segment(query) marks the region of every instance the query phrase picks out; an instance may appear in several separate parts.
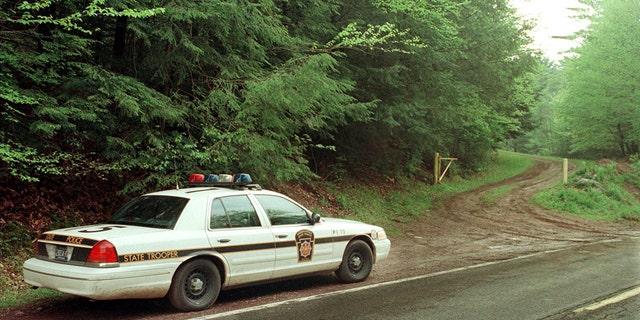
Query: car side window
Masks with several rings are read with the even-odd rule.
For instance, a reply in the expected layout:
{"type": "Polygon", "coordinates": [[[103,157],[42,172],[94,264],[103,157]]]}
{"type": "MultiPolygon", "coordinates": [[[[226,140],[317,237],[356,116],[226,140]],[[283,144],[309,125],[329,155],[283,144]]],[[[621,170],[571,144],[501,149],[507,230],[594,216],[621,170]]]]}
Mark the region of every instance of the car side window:
{"type": "Polygon", "coordinates": [[[226,197],[214,199],[212,204],[210,224],[210,229],[234,228],[260,226],[260,222],[255,209],[248,198],[245,196],[229,196],[231,197],[226,197]]]}
{"type": "Polygon", "coordinates": [[[309,222],[307,212],[301,207],[287,199],[278,196],[262,195],[257,195],[256,197],[270,219],[272,225],[300,224],[309,222]]]}

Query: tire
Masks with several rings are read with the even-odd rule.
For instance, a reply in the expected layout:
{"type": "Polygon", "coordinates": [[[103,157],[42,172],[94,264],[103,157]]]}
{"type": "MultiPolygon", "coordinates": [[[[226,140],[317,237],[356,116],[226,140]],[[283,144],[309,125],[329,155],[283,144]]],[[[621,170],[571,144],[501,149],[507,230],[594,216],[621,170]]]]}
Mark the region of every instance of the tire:
{"type": "Polygon", "coordinates": [[[181,311],[198,311],[210,308],[215,302],[220,292],[221,280],[220,274],[217,267],[212,261],[204,259],[196,259],[188,262],[180,267],[175,274],[169,291],[167,295],[169,301],[175,308],[181,311]]]}
{"type": "Polygon", "coordinates": [[[343,259],[338,269],[335,273],[339,280],[346,283],[351,283],[364,281],[368,277],[372,270],[373,266],[373,254],[371,249],[367,243],[361,240],[355,240],[348,244],[343,256],[343,259]]]}

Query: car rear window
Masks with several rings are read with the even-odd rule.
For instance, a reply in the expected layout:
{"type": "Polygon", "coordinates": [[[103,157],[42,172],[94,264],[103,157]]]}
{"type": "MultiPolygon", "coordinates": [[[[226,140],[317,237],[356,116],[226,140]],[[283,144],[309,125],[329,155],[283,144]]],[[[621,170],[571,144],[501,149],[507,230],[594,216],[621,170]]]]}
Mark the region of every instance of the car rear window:
{"type": "Polygon", "coordinates": [[[166,196],[142,196],[132,200],[123,207],[117,212],[107,221],[108,223],[119,224],[142,226],[155,228],[172,229],[175,225],[179,217],[189,200],[185,198],[166,196]]]}

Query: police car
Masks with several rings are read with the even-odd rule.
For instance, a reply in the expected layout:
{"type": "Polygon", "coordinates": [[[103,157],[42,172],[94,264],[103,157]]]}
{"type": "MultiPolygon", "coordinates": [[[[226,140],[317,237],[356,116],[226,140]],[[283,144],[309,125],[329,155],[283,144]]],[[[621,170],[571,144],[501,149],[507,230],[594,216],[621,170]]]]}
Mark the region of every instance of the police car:
{"type": "Polygon", "coordinates": [[[330,218],[321,218],[285,195],[264,189],[253,183],[247,174],[219,175],[192,174],[186,187],[146,194],[130,201],[104,224],[62,229],[46,232],[37,239],[35,256],[24,263],[24,279],[28,284],[97,300],[140,298],[167,298],[174,307],[182,311],[194,311],[206,309],[213,305],[221,290],[263,282],[315,274],[328,274],[334,272],[338,279],[346,283],[364,281],[369,275],[375,262],[388,256],[390,249],[390,242],[382,228],[359,222],[330,218]]]}

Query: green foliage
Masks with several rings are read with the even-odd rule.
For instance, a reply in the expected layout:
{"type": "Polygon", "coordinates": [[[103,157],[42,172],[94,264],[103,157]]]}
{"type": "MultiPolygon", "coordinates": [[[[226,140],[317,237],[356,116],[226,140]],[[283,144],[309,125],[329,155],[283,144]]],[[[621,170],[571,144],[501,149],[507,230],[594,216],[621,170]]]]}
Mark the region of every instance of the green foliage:
{"type": "Polygon", "coordinates": [[[227,91],[220,90],[211,94],[203,103],[208,106],[200,115],[212,112],[204,138],[214,147],[206,150],[207,157],[221,162],[211,164],[211,166],[229,166],[229,162],[241,170],[252,172],[258,178],[282,180],[295,180],[311,176],[304,154],[312,142],[311,135],[330,138],[333,134],[336,126],[346,124],[348,119],[367,117],[367,104],[356,103],[346,92],[352,88],[352,82],[332,78],[330,74],[338,62],[329,55],[323,54],[293,61],[284,65],[268,77],[246,82],[243,89],[232,87],[227,91]],[[239,95],[234,92],[240,91],[239,95]]]}
{"type": "Polygon", "coordinates": [[[599,220],[618,221],[624,219],[637,221],[640,217],[640,202],[633,193],[628,190],[626,181],[630,179],[637,180],[640,176],[640,171],[634,170],[620,174],[616,164],[602,166],[587,164],[575,172],[571,177],[569,184],[565,185],[559,185],[551,189],[545,190],[534,197],[534,201],[547,208],[599,220]]]}
{"type": "Polygon", "coordinates": [[[634,170],[633,171],[628,173],[625,173],[623,177],[625,182],[630,184],[636,188],[640,189],[640,153],[638,154],[632,155],[629,160],[630,167],[634,170]]]}
{"type": "Polygon", "coordinates": [[[144,10],[140,10],[128,8],[123,10],[119,10],[105,5],[106,0],[92,0],[83,7],[76,7],[76,5],[71,5],[71,11],[66,14],[62,14],[62,12],[56,12],[55,16],[50,14],[48,15],[38,13],[55,11],[54,4],[60,1],[48,0],[37,0],[32,2],[24,1],[19,4],[16,9],[17,13],[22,15],[18,18],[8,20],[10,21],[28,26],[36,26],[46,24],[57,26],[69,31],[74,30],[90,34],[94,31],[83,26],[83,20],[88,18],[100,16],[113,17],[147,18],[164,12],[164,8],[157,8],[144,10]]]}
{"type": "Polygon", "coordinates": [[[598,14],[593,17],[591,26],[582,46],[576,50],[578,56],[566,63],[565,73],[566,83],[558,104],[564,124],[571,138],[571,152],[578,155],[583,154],[590,158],[609,157],[625,157],[640,151],[640,96],[637,89],[640,71],[640,64],[636,56],[640,46],[640,26],[637,22],[640,17],[640,1],[603,1],[598,14]]]}
{"type": "Polygon", "coordinates": [[[45,157],[39,156],[37,151],[35,149],[22,146],[11,141],[7,141],[7,143],[0,142],[0,158],[5,165],[5,169],[10,175],[25,181],[37,182],[38,178],[34,177],[34,172],[39,172],[47,174],[60,174],[59,168],[54,165],[57,163],[57,156],[45,157]]]}
{"type": "Polygon", "coordinates": [[[637,37],[640,32],[637,21],[640,17],[640,1],[609,1],[591,1],[587,4],[593,7],[595,14],[590,15],[582,14],[579,18],[591,20],[591,27],[575,36],[583,37],[582,45],[574,50],[575,55],[563,62],[562,68],[548,63],[546,70],[541,70],[538,80],[541,84],[540,99],[533,111],[533,119],[535,127],[520,139],[511,141],[511,146],[518,151],[566,157],[575,157],[589,159],[612,158],[626,158],[638,152],[640,147],[640,120],[639,96],[635,85],[639,80],[640,65],[636,58],[640,41],[637,37]]]}
{"type": "Polygon", "coordinates": [[[525,48],[526,30],[503,0],[489,3],[447,0],[429,1],[378,1],[350,0],[342,3],[313,0],[203,1],[161,1],[152,3],[127,0],[85,2],[39,0],[0,3],[0,57],[4,62],[0,67],[1,176],[14,176],[34,182],[41,175],[68,173],[63,167],[71,161],[86,164],[89,171],[134,177],[123,191],[137,193],[172,185],[194,169],[210,172],[249,172],[258,180],[280,181],[310,179],[328,168],[354,169],[352,163],[400,175],[411,175],[431,166],[433,152],[459,157],[462,170],[479,170],[499,141],[518,133],[532,100],[526,75],[532,70],[530,54],[525,48]]]}
{"type": "Polygon", "coordinates": [[[406,39],[411,30],[406,30],[402,31],[397,29],[394,25],[388,22],[382,25],[368,25],[363,31],[359,27],[357,21],[349,24],[341,31],[337,34],[335,38],[326,44],[333,50],[343,48],[360,48],[372,50],[377,49],[388,52],[415,53],[401,48],[407,46],[418,48],[425,48],[427,45],[422,43],[420,38],[416,36],[406,39]],[[389,49],[385,48],[389,45],[391,45],[389,49]],[[402,47],[397,46],[401,43],[402,47]]]}
{"type": "Polygon", "coordinates": [[[513,10],[503,1],[492,2],[438,1],[375,1],[373,7],[358,0],[345,4],[346,12],[365,12],[372,17],[372,21],[387,20],[400,30],[410,30],[410,35],[419,38],[425,46],[410,49],[417,54],[408,55],[395,52],[349,52],[347,56],[347,68],[357,82],[355,93],[359,101],[374,101],[373,120],[343,128],[337,145],[347,158],[383,171],[401,175],[411,174],[432,165],[432,154],[436,152],[461,159],[459,163],[463,170],[477,171],[488,158],[489,151],[497,147],[498,142],[517,134],[534,100],[526,82],[528,73],[532,71],[535,64],[530,52],[523,49],[528,40],[525,34],[527,26],[519,26],[513,10]]]}
{"type": "Polygon", "coordinates": [[[409,223],[417,217],[427,215],[430,209],[454,195],[485,185],[506,179],[524,172],[533,166],[534,162],[532,158],[514,153],[501,151],[492,155],[492,160],[480,173],[466,178],[446,179],[444,183],[435,186],[407,178],[393,178],[382,176],[369,176],[369,180],[364,182],[351,180],[338,182],[328,182],[327,187],[331,193],[335,195],[335,203],[341,207],[344,217],[381,225],[391,233],[397,232],[394,223],[409,223]]]}
{"type": "Polygon", "coordinates": [[[562,88],[566,83],[562,70],[550,62],[546,61],[539,69],[533,80],[535,84],[533,88],[537,100],[533,109],[532,108],[530,126],[525,128],[527,131],[522,136],[511,139],[507,144],[514,150],[518,152],[551,156],[563,156],[565,157],[569,155],[570,143],[568,134],[559,117],[560,111],[558,107],[558,103],[562,98],[562,88]]]}
{"type": "Polygon", "coordinates": [[[32,239],[29,231],[26,227],[14,222],[10,221],[0,225],[0,258],[9,256],[13,256],[16,252],[16,248],[30,248],[32,239]]]}
{"type": "Polygon", "coordinates": [[[144,40],[136,51],[156,52],[155,48],[166,48],[159,53],[143,58],[140,63],[151,66],[152,74],[142,74],[144,80],[164,92],[179,92],[189,111],[184,117],[186,130],[185,143],[193,147],[190,152],[179,151],[179,155],[187,154],[192,159],[177,159],[181,166],[218,171],[248,171],[257,179],[296,180],[312,177],[305,154],[309,147],[315,145],[326,146],[313,139],[325,137],[330,140],[336,126],[346,123],[348,119],[366,117],[366,104],[358,103],[346,93],[354,86],[352,82],[337,75],[335,57],[327,54],[307,54],[295,53],[301,45],[313,46],[311,42],[291,37],[275,13],[277,9],[272,2],[265,1],[259,6],[246,6],[229,2],[200,4],[189,1],[180,6],[173,4],[167,7],[167,14],[152,21],[134,22],[136,35],[144,40]],[[191,32],[196,25],[198,32],[191,32]]]}

